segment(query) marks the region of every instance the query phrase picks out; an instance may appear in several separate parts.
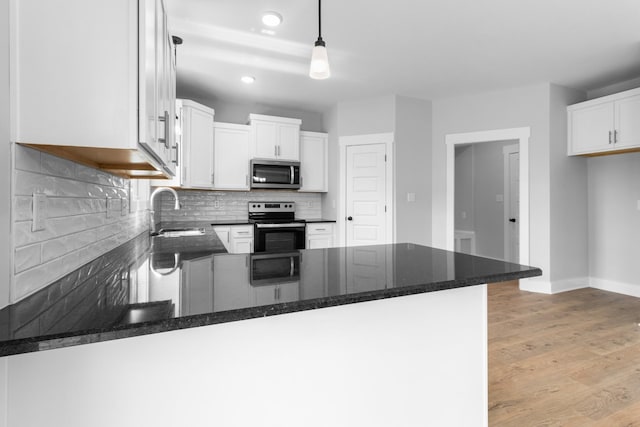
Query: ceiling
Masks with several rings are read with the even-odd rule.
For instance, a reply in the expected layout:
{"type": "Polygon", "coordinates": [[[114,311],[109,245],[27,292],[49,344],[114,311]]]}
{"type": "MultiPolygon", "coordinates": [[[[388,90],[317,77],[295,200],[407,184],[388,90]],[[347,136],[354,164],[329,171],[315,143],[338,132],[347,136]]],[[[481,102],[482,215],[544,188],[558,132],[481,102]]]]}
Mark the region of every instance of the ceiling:
{"type": "Polygon", "coordinates": [[[166,0],[171,33],[185,39],[177,51],[179,96],[228,102],[267,104],[310,111],[322,111],[337,102],[393,94],[432,99],[550,82],[583,90],[589,90],[640,77],[640,0],[419,0],[325,0],[322,5],[322,35],[327,45],[332,76],[326,80],[314,80],[308,77],[311,49],[317,37],[317,2],[313,0],[166,0]],[[264,34],[261,13],[270,10],[278,11],[284,20],[273,35],[264,34]],[[253,75],[257,81],[250,86],[239,81],[242,75],[253,75]]]}

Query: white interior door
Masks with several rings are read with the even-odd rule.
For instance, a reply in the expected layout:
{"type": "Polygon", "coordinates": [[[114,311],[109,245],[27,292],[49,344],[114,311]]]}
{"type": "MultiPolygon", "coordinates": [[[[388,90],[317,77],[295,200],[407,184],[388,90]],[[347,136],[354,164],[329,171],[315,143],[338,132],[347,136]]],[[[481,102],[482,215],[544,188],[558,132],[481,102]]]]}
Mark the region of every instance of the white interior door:
{"type": "Polygon", "coordinates": [[[505,233],[505,260],[516,263],[519,262],[519,232],[520,220],[519,215],[520,207],[519,184],[519,154],[517,146],[505,147],[505,211],[506,216],[505,233]]]}
{"type": "Polygon", "coordinates": [[[387,243],[386,238],[386,148],[385,144],[347,146],[346,151],[346,246],[354,246],[380,244],[387,243]]]}

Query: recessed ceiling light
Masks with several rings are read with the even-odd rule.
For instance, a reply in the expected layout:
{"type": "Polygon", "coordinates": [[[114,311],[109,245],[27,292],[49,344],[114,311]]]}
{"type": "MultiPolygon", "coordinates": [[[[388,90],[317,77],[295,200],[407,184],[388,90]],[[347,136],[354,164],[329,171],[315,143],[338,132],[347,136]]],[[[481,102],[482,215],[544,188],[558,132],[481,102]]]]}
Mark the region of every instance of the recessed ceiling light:
{"type": "Polygon", "coordinates": [[[255,82],[255,77],[246,75],[241,77],[241,81],[246,84],[251,84],[255,82]]]}
{"type": "Polygon", "coordinates": [[[281,15],[279,13],[271,11],[267,11],[269,12],[265,12],[262,16],[262,20],[263,24],[268,26],[271,27],[275,27],[281,24],[281,23],[283,19],[281,15]]]}

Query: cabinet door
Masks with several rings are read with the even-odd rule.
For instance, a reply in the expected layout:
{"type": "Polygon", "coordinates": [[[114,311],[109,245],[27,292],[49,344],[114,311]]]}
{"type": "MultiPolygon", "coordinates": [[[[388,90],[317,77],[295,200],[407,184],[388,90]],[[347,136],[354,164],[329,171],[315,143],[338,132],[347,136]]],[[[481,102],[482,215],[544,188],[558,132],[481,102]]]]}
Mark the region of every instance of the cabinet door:
{"type": "Polygon", "coordinates": [[[182,282],[181,303],[181,314],[186,315],[208,313],[212,311],[214,307],[214,287],[213,264],[212,257],[197,259],[198,260],[183,261],[182,268],[183,278],[182,282]]]}
{"type": "Polygon", "coordinates": [[[273,123],[261,121],[252,121],[252,128],[253,150],[253,157],[267,159],[277,159],[277,147],[278,131],[276,123],[273,123]]]}
{"type": "Polygon", "coordinates": [[[615,103],[616,139],[615,148],[618,149],[640,147],[640,95],[630,97],[619,100],[615,103]]]}
{"type": "Polygon", "coordinates": [[[213,187],[213,155],[214,127],[213,116],[206,112],[195,108],[183,106],[183,183],[185,187],[209,189],[213,187]]]}
{"type": "Polygon", "coordinates": [[[287,160],[299,161],[300,157],[299,149],[300,137],[299,125],[279,124],[277,126],[278,130],[277,149],[278,159],[287,160]]]}
{"type": "Polygon", "coordinates": [[[213,256],[213,269],[214,283],[213,308],[215,312],[230,310],[247,307],[251,304],[252,300],[251,288],[249,282],[249,277],[248,256],[223,256],[213,256]]]}
{"type": "Polygon", "coordinates": [[[230,253],[253,253],[253,238],[233,238],[231,242],[231,248],[230,253]]]}
{"type": "Polygon", "coordinates": [[[230,232],[231,228],[229,227],[214,227],[214,230],[217,236],[220,240],[224,246],[228,253],[229,251],[230,253],[230,232]]]}
{"type": "Polygon", "coordinates": [[[587,107],[571,110],[569,115],[571,134],[571,149],[569,154],[580,154],[594,152],[605,151],[613,149],[613,140],[610,136],[614,129],[614,112],[613,103],[603,103],[587,107]]]}
{"type": "Polygon", "coordinates": [[[272,285],[257,286],[253,287],[254,291],[254,300],[257,305],[268,305],[289,302],[298,301],[300,293],[299,289],[300,285],[299,282],[291,282],[289,283],[283,283],[272,285]]]}
{"type": "Polygon", "coordinates": [[[156,0],[141,0],[141,5],[145,6],[141,9],[140,24],[140,50],[144,52],[142,58],[140,59],[143,64],[141,68],[140,83],[141,88],[144,92],[140,98],[139,131],[139,140],[146,143],[152,150],[159,151],[159,145],[157,139],[157,127],[156,123],[158,99],[157,82],[156,74],[157,72],[157,62],[158,58],[156,46],[157,34],[157,4],[156,0]]]}
{"type": "Polygon", "coordinates": [[[301,131],[300,142],[300,159],[301,187],[299,191],[306,192],[327,192],[327,138],[322,136],[308,135],[301,131]]]}
{"type": "Polygon", "coordinates": [[[214,188],[219,189],[244,190],[249,190],[249,128],[242,129],[238,126],[234,127],[225,127],[216,125],[214,135],[214,188]]]}
{"type": "Polygon", "coordinates": [[[333,240],[332,236],[328,235],[320,235],[316,236],[309,236],[307,239],[307,245],[306,249],[328,248],[333,246],[333,240]]]}

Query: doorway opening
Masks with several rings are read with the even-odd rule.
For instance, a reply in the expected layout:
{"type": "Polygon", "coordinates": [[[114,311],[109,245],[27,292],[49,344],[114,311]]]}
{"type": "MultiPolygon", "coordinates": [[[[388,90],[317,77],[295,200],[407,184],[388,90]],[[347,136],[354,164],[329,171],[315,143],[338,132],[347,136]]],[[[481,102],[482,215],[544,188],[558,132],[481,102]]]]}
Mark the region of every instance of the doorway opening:
{"type": "MultiPolygon", "coordinates": [[[[463,209],[468,209],[459,203],[458,215],[456,215],[456,202],[460,195],[456,195],[456,179],[461,171],[456,171],[456,148],[460,154],[468,147],[483,147],[476,144],[500,142],[499,148],[501,160],[495,168],[504,170],[506,161],[509,176],[501,176],[498,193],[495,189],[492,194],[484,197],[484,201],[500,205],[499,213],[495,214],[501,222],[498,243],[490,243],[494,246],[489,253],[483,251],[486,256],[504,259],[508,256],[521,264],[529,264],[529,202],[528,161],[529,153],[528,144],[530,127],[506,129],[446,135],[447,155],[447,195],[446,218],[447,249],[472,252],[472,244],[463,238],[471,239],[471,233],[459,233],[456,240],[456,217],[460,216],[459,227],[463,227],[462,217],[463,209]],[[518,147],[516,156],[514,146],[518,147]]],[[[490,232],[489,226],[476,224],[473,231],[483,233],[490,232]]],[[[478,247],[480,237],[475,235],[475,253],[483,255],[478,247]]],[[[465,212],[467,220],[470,212],[465,212]]],[[[458,231],[468,231],[463,228],[458,231]]],[[[480,151],[475,148],[470,150],[480,151]]]]}
{"type": "Polygon", "coordinates": [[[518,173],[519,149],[517,140],[505,141],[485,142],[473,144],[459,144],[455,146],[454,209],[455,213],[454,234],[456,251],[514,262],[518,262],[518,206],[519,200],[518,173]]]}

